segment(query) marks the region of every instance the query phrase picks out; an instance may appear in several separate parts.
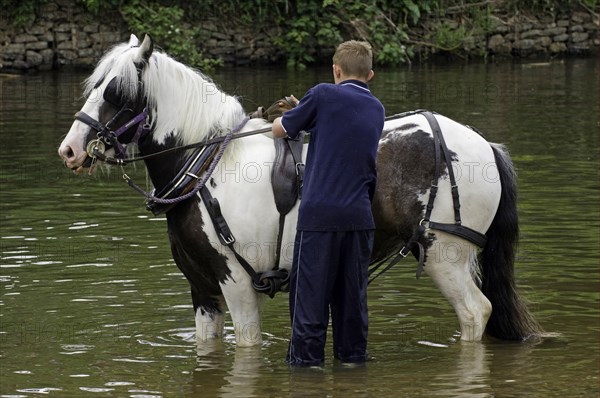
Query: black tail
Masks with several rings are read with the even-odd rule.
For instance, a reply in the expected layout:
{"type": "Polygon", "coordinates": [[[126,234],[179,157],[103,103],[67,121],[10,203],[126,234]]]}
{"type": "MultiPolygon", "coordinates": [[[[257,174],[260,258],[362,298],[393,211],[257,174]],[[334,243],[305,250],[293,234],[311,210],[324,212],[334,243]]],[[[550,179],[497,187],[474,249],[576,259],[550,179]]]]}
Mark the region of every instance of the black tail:
{"type": "Polygon", "coordinates": [[[514,267],[515,253],[519,235],[516,187],[516,176],[513,164],[507,151],[501,144],[491,144],[495,159],[502,187],[500,203],[493,221],[486,234],[488,239],[480,257],[480,262],[482,270],[482,292],[490,301],[492,305],[492,313],[486,328],[486,333],[497,338],[509,340],[523,340],[542,333],[542,329],[529,311],[525,303],[518,293],[515,286],[514,267]]]}

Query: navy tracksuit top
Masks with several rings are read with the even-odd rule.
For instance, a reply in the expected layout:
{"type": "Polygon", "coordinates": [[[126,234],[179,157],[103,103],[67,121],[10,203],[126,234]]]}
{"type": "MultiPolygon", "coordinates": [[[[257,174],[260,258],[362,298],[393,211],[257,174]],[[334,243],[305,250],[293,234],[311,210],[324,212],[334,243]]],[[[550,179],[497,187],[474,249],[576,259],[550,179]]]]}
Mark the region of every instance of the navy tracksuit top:
{"type": "Polygon", "coordinates": [[[310,143],[307,156],[302,200],[300,205],[297,229],[301,231],[346,231],[375,229],[371,208],[376,182],[376,159],[378,143],[383,127],[385,114],[384,107],[376,97],[371,94],[366,83],[356,80],[347,80],[337,84],[319,84],[308,91],[302,99],[297,107],[285,113],[282,118],[282,126],[290,138],[295,138],[302,129],[311,133],[310,143]]]}

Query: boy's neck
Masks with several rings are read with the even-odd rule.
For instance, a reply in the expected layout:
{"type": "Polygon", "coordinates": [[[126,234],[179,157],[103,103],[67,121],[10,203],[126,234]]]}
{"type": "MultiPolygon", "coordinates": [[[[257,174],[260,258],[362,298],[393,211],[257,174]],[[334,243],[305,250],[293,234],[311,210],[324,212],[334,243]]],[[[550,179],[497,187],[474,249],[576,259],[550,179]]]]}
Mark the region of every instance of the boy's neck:
{"type": "Polygon", "coordinates": [[[338,84],[343,83],[348,81],[349,80],[355,80],[366,84],[368,83],[364,80],[366,79],[361,79],[357,77],[342,77],[339,82],[335,83],[338,84]]]}
{"type": "Polygon", "coordinates": [[[352,76],[341,75],[335,82],[337,84],[350,80],[354,80],[359,81],[365,83],[367,83],[367,81],[363,78],[352,76]]]}

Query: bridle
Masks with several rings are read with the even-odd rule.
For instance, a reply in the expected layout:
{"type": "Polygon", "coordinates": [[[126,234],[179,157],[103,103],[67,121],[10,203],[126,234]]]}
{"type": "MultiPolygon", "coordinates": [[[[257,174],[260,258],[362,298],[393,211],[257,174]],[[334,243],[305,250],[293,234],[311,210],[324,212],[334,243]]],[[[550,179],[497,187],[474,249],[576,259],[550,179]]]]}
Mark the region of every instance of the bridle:
{"type": "MultiPolygon", "coordinates": [[[[121,117],[127,113],[134,114],[134,102],[128,99],[124,101],[122,97],[117,94],[117,87],[118,81],[116,76],[108,83],[105,89],[103,95],[105,101],[116,108],[119,109],[106,124],[103,123],[82,111],[77,112],[74,116],[75,119],[85,124],[97,132],[96,137],[85,144],[85,148],[88,155],[88,159],[92,159],[89,165],[91,169],[97,160],[103,160],[107,159],[104,155],[108,148],[114,148],[116,154],[116,158],[111,158],[113,164],[123,164],[126,158],[126,153],[123,140],[124,134],[137,125],[135,133],[129,142],[137,143],[151,131],[151,126],[149,122],[149,113],[147,107],[144,107],[142,111],[117,128],[113,128],[113,124],[121,117]]],[[[141,86],[141,70],[138,70],[138,85],[141,86]]]]}
{"type": "MultiPolygon", "coordinates": [[[[151,132],[150,116],[147,106],[138,114],[116,129],[111,128],[115,121],[125,112],[134,113],[130,106],[130,102],[128,100],[115,115],[105,124],[95,119],[81,110],[75,114],[74,118],[90,127],[97,132],[96,138],[86,143],[85,148],[88,155],[86,166],[92,166],[98,160],[111,165],[121,166],[131,163],[141,161],[171,153],[210,146],[214,144],[222,143],[227,139],[227,135],[213,134],[213,138],[190,144],[171,147],[164,150],[144,155],[127,156],[123,144],[133,143],[137,144],[151,132]],[[137,129],[131,140],[126,143],[122,141],[123,135],[137,124],[137,129]],[[105,156],[106,150],[111,147],[115,149],[116,157],[105,156]]],[[[243,124],[231,130],[235,132],[230,139],[237,139],[249,136],[267,133],[271,131],[270,127],[240,133],[243,124]]],[[[105,89],[105,101],[116,107],[120,106],[114,99],[106,98],[107,91],[105,89]]]]}
{"type": "Polygon", "coordinates": [[[104,124],[82,111],[77,112],[73,118],[80,121],[97,131],[97,138],[90,141],[86,144],[86,151],[92,159],[99,158],[104,155],[107,147],[111,147],[115,149],[117,159],[113,160],[118,164],[122,164],[125,160],[125,149],[119,139],[124,133],[136,125],[138,126],[135,134],[131,142],[136,143],[150,131],[150,126],[148,122],[148,112],[146,107],[143,111],[115,130],[111,129],[111,122],[117,118],[124,112],[132,112],[131,108],[121,108],[107,124],[104,124]]]}

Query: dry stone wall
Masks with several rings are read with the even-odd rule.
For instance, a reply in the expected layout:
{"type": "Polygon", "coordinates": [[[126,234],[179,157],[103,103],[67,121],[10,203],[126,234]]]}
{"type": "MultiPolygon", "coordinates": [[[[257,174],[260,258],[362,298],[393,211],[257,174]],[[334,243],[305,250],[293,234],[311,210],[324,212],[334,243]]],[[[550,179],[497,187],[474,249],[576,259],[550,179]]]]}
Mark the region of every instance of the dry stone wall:
{"type": "Polygon", "coordinates": [[[106,13],[101,16],[96,16],[85,11],[82,6],[70,1],[49,1],[42,4],[39,9],[35,20],[30,26],[15,28],[5,19],[0,19],[0,70],[57,69],[64,65],[70,65],[88,67],[96,63],[99,57],[111,46],[128,38],[127,27],[118,13],[106,13]]]}
{"type": "Polygon", "coordinates": [[[491,20],[493,24],[491,32],[487,39],[487,51],[492,54],[497,54],[525,56],[549,54],[554,55],[563,53],[574,54],[584,54],[597,51],[600,43],[598,35],[598,18],[587,12],[574,12],[570,15],[564,15],[557,18],[543,17],[535,19],[523,16],[519,17],[514,17],[505,22],[496,18],[491,20]]]}
{"type": "MultiPolygon", "coordinates": [[[[16,28],[10,22],[0,16],[0,71],[16,71],[56,69],[66,65],[91,68],[110,46],[128,39],[129,33],[127,25],[118,12],[105,12],[101,15],[94,15],[86,11],[80,3],[64,0],[49,0],[40,6],[36,18],[29,26],[16,28]]],[[[521,16],[502,20],[493,16],[491,29],[485,34],[469,36],[463,43],[461,50],[472,57],[480,57],[484,55],[529,57],[534,56],[550,56],[564,54],[583,54],[596,53],[600,44],[598,36],[598,17],[588,12],[574,12],[557,18],[545,17],[536,18],[521,16]]],[[[284,54],[273,43],[273,38],[280,33],[277,28],[260,32],[237,26],[227,28],[223,21],[205,21],[201,23],[203,30],[203,38],[200,44],[206,56],[222,58],[225,64],[240,65],[251,63],[267,64],[283,60],[284,54]]],[[[416,48],[417,52],[431,52],[431,48],[416,48]]],[[[435,29],[435,26],[428,26],[427,30],[435,29]]]]}

